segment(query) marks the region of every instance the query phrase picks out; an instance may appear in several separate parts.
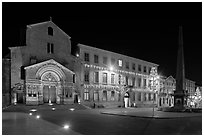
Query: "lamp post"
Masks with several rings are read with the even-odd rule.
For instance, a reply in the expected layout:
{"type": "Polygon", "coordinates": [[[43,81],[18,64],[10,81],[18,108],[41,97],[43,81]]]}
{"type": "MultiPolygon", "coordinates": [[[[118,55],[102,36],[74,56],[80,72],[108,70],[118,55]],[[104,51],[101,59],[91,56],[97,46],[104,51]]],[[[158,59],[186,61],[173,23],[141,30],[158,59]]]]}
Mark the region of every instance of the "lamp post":
{"type": "MultiPolygon", "coordinates": [[[[157,89],[155,89],[157,84],[156,81],[156,80],[160,79],[159,78],[156,67],[152,67],[150,73],[150,75],[153,81],[152,82],[153,91],[156,95],[157,91],[154,91],[157,89]]],[[[154,94],[155,98],[155,100],[153,96],[153,115],[154,117],[154,109],[155,105],[154,104],[155,102],[154,101],[156,100],[156,96],[154,94]]]]}

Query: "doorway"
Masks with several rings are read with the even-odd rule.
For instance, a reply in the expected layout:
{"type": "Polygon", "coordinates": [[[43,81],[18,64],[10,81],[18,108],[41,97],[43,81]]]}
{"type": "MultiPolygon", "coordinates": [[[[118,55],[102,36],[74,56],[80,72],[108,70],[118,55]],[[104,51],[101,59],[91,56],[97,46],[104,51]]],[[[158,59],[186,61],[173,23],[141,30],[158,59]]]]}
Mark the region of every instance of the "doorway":
{"type": "Polygon", "coordinates": [[[48,103],[49,101],[50,99],[51,101],[51,103],[56,103],[56,87],[55,86],[51,86],[45,85],[43,88],[43,99],[44,103],[48,103]]]}

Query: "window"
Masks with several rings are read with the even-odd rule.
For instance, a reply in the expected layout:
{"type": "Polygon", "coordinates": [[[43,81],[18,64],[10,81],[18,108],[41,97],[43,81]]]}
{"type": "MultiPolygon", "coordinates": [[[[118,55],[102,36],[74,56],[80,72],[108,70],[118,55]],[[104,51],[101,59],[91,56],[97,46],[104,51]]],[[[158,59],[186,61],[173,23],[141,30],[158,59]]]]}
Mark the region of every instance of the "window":
{"type": "Polygon", "coordinates": [[[111,63],[112,65],[115,64],[115,59],[113,58],[111,58],[111,63]]]}
{"type": "Polygon", "coordinates": [[[103,93],[103,101],[107,101],[107,91],[104,90],[103,93]]]}
{"type": "Polygon", "coordinates": [[[135,92],[133,92],[132,95],[132,100],[135,101],[135,92]]]}
{"type": "Polygon", "coordinates": [[[135,63],[132,63],[132,70],[135,70],[135,63]]]}
{"type": "Polygon", "coordinates": [[[94,82],[97,83],[99,82],[99,72],[94,72],[94,82]]]}
{"type": "Polygon", "coordinates": [[[85,71],[84,76],[84,80],[85,82],[89,82],[89,72],[87,71],[85,71]]]}
{"type": "Polygon", "coordinates": [[[118,75],[118,83],[120,86],[121,82],[121,75],[118,75]]]}
{"type": "Polygon", "coordinates": [[[146,79],[143,79],[143,87],[146,88],[146,79]]]}
{"type": "Polygon", "coordinates": [[[141,101],[141,92],[139,92],[138,95],[138,101],[141,101]]]}
{"type": "Polygon", "coordinates": [[[133,77],[132,80],[132,86],[135,86],[135,77],[133,77]]]}
{"type": "Polygon", "coordinates": [[[52,54],[54,53],[54,44],[52,43],[47,43],[47,53],[52,54]]]}
{"type": "Polygon", "coordinates": [[[103,57],[103,64],[107,65],[107,57],[103,57]]]}
{"type": "Polygon", "coordinates": [[[151,93],[149,93],[148,100],[151,101],[151,93]]]}
{"type": "Polygon", "coordinates": [[[24,66],[21,66],[20,68],[21,70],[21,74],[20,72],[21,79],[24,79],[25,81],[25,71],[24,66]]]}
{"type": "Polygon", "coordinates": [[[94,55],[94,63],[99,63],[99,59],[98,55],[94,55]]]}
{"type": "Polygon", "coordinates": [[[53,36],[53,28],[52,27],[48,27],[48,35],[53,36]]]}
{"type": "Polygon", "coordinates": [[[138,71],[141,72],[141,65],[138,65],[138,71]]]}
{"type": "Polygon", "coordinates": [[[125,77],[126,85],[128,85],[128,76],[125,77]]]}
{"type": "Polygon", "coordinates": [[[126,62],[126,69],[129,69],[129,62],[126,62]]]}
{"type": "Polygon", "coordinates": [[[114,101],[115,93],[114,91],[111,91],[111,101],[114,101]]]}
{"type": "Polygon", "coordinates": [[[94,101],[99,101],[99,95],[98,91],[94,91],[94,101]]]}
{"type": "Polygon", "coordinates": [[[103,73],[103,83],[106,84],[107,84],[107,73],[103,73]]]}
{"type": "Polygon", "coordinates": [[[84,92],[84,100],[89,100],[89,93],[88,89],[85,89],[84,92]]]}
{"type": "Polygon", "coordinates": [[[141,78],[138,78],[138,86],[140,89],[141,85],[141,78]]]}
{"type": "Polygon", "coordinates": [[[90,62],[89,61],[89,53],[84,53],[84,61],[90,62]]]}
{"type": "Polygon", "coordinates": [[[144,67],[144,70],[143,70],[145,74],[147,72],[146,67],[145,65],[144,67]]]}
{"type": "Polygon", "coordinates": [[[118,63],[119,67],[122,67],[122,60],[118,60],[118,63]]]}
{"type": "Polygon", "coordinates": [[[73,74],[73,83],[75,83],[75,74],[73,74]]]}
{"type": "Polygon", "coordinates": [[[114,80],[115,74],[111,74],[111,84],[114,84],[114,80]]]}
{"type": "Polygon", "coordinates": [[[146,101],[146,93],[143,93],[144,97],[143,95],[143,100],[146,101]]]}
{"type": "Polygon", "coordinates": [[[149,75],[151,71],[151,67],[149,67],[149,75]]]}

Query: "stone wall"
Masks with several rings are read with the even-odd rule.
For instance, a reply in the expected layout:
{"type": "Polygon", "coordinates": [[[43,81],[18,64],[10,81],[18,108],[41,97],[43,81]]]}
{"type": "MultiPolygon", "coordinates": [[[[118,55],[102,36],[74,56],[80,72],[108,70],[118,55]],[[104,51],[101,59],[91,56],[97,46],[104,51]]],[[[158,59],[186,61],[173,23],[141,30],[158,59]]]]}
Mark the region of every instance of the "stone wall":
{"type": "Polygon", "coordinates": [[[10,81],[11,83],[10,78],[10,59],[2,59],[2,107],[8,106],[11,102],[10,97],[11,97],[10,94],[10,81]]]}

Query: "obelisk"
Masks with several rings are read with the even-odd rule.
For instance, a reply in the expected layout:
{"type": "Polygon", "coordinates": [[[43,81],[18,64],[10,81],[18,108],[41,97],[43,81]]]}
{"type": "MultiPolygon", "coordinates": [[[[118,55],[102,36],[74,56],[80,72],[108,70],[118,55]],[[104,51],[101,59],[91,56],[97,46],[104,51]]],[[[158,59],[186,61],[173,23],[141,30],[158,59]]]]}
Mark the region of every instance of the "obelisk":
{"type": "Polygon", "coordinates": [[[185,82],[185,68],[184,59],[183,42],[183,37],[182,26],[180,26],[179,29],[179,38],[178,49],[177,62],[176,79],[176,90],[174,92],[174,108],[179,109],[183,109],[185,107],[186,103],[186,97],[187,93],[186,95],[185,82]]]}

